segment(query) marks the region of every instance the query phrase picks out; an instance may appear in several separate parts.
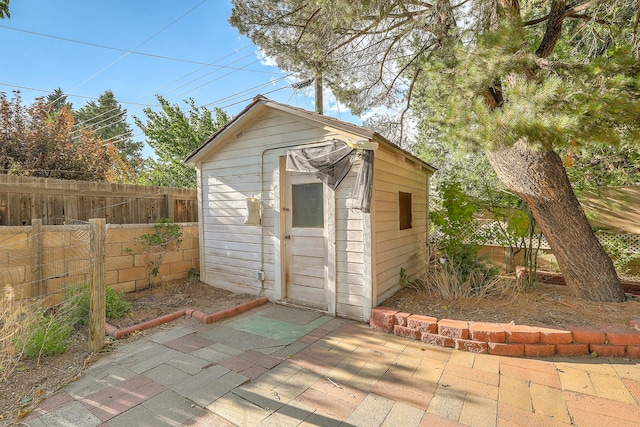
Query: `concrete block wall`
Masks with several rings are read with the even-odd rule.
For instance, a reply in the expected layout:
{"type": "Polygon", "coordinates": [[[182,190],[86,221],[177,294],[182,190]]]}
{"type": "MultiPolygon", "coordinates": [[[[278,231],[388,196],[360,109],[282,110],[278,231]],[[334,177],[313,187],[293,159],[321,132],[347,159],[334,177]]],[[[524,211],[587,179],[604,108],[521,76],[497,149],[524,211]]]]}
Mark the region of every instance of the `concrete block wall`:
{"type": "MultiPolygon", "coordinates": [[[[106,251],[107,256],[106,269],[106,285],[120,291],[129,292],[146,288],[148,284],[148,278],[146,256],[139,240],[140,235],[154,232],[153,225],[140,224],[130,225],[120,225],[108,224],[107,228],[106,251]]],[[[189,272],[193,268],[199,271],[198,223],[182,223],[183,239],[178,250],[167,252],[159,269],[159,273],[155,281],[157,283],[186,278],[189,272]]]]}
{"type": "Polygon", "coordinates": [[[428,344],[448,347],[471,352],[520,357],[583,356],[640,358],[640,319],[631,321],[629,327],[619,326],[608,326],[598,330],[577,327],[565,329],[505,324],[472,322],[444,319],[402,312],[391,308],[381,306],[373,309],[370,321],[370,326],[377,329],[413,340],[420,340],[428,344]]]}
{"type": "MultiPolygon", "coordinates": [[[[56,304],[62,300],[65,288],[88,282],[89,276],[89,235],[88,226],[82,225],[36,226],[0,227],[0,301],[16,300],[35,297],[47,297],[47,304],[56,304]]],[[[121,291],[127,292],[145,288],[148,284],[145,255],[138,239],[142,234],[154,232],[153,225],[145,224],[121,225],[108,224],[107,228],[106,243],[106,277],[107,285],[121,291]]],[[[167,253],[161,266],[156,282],[187,278],[191,268],[199,269],[198,223],[182,223],[183,240],[178,250],[167,253]]]]}

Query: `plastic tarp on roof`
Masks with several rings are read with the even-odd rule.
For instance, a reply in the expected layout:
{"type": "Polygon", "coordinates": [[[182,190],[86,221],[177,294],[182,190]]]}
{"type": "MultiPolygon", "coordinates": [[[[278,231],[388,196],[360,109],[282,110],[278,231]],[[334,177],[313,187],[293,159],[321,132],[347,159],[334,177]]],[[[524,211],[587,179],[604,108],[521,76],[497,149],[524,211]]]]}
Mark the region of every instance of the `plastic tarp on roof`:
{"type": "Polygon", "coordinates": [[[369,150],[356,150],[339,140],[335,139],[331,143],[307,147],[288,149],[285,170],[290,171],[314,173],[317,178],[334,190],[340,185],[351,169],[357,158],[361,159],[360,167],[351,196],[355,200],[351,208],[361,210],[368,213],[370,209],[372,192],[373,168],[373,152],[369,150]]]}

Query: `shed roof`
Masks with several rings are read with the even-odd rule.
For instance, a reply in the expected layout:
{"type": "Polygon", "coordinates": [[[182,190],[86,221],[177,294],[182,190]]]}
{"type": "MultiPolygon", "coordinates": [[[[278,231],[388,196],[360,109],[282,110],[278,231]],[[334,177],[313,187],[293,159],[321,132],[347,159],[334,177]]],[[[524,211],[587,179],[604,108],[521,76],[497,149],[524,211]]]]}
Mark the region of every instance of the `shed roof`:
{"type": "Polygon", "coordinates": [[[346,122],[311,111],[270,100],[262,95],[257,95],[242,111],[217,131],[199,147],[189,154],[185,161],[188,165],[195,165],[215,143],[220,137],[231,132],[233,128],[241,127],[243,122],[256,112],[261,111],[265,108],[272,108],[292,114],[317,123],[321,125],[330,127],[357,135],[370,141],[380,142],[389,146],[389,147],[399,151],[432,172],[436,170],[434,167],[414,156],[414,155],[391,142],[378,133],[360,126],[346,122]]]}

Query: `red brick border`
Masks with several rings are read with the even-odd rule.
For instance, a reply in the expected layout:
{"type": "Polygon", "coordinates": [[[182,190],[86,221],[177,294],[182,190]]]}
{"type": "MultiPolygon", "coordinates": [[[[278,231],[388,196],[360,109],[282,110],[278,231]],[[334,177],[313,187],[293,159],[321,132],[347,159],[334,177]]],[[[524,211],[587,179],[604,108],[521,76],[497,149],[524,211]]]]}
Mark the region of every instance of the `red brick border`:
{"type": "Polygon", "coordinates": [[[538,357],[565,356],[578,357],[596,353],[599,357],[619,357],[640,358],[640,320],[631,321],[628,328],[620,326],[605,327],[600,330],[572,327],[567,330],[548,327],[460,321],[413,314],[382,306],[373,309],[370,324],[372,328],[377,329],[403,337],[415,340],[420,340],[428,344],[474,352],[485,353],[496,355],[520,357],[538,357]]]}
{"type": "Polygon", "coordinates": [[[185,316],[194,318],[202,323],[208,324],[218,320],[232,316],[232,315],[247,311],[252,308],[269,302],[265,296],[254,300],[251,300],[234,307],[215,313],[207,314],[197,310],[189,309],[184,309],[135,325],[123,329],[119,329],[107,323],[106,326],[106,334],[116,339],[120,339],[136,331],[140,331],[152,328],[179,318],[185,316]]]}

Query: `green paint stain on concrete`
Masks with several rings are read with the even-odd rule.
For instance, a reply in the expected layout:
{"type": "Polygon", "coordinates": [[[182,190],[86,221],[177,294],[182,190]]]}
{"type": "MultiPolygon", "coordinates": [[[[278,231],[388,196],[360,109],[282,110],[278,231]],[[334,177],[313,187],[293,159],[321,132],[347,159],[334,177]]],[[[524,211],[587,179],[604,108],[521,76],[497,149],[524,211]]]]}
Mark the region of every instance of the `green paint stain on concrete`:
{"type": "Polygon", "coordinates": [[[242,331],[269,338],[272,338],[291,343],[297,340],[332,319],[330,316],[322,316],[305,325],[301,325],[278,320],[263,316],[258,313],[243,317],[228,323],[227,326],[242,331]]]}

